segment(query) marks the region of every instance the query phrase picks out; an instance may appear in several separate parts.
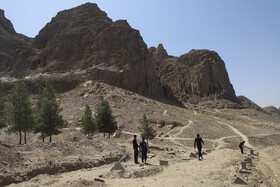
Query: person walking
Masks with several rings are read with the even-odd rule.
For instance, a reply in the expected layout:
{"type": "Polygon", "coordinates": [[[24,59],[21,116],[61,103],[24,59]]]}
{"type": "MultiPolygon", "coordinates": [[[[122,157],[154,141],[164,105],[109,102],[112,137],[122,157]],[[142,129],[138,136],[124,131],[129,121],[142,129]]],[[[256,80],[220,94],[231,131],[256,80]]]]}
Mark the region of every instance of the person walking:
{"type": "Polygon", "coordinates": [[[197,147],[199,155],[199,159],[198,157],[199,160],[203,159],[201,151],[202,149],[202,142],[204,146],[204,143],[202,139],[198,133],[197,136],[195,139],[194,143],[194,147],[195,149],[197,145],[197,147]]]}
{"type": "Polygon", "coordinates": [[[136,139],[137,137],[137,135],[134,135],[133,144],[134,156],[134,160],[135,164],[136,164],[140,163],[138,161],[138,148],[139,146],[136,139]]]}
{"type": "Polygon", "coordinates": [[[240,141],[239,147],[241,151],[242,154],[244,154],[243,150],[245,142],[246,141],[242,141],[241,143],[240,141]]]}
{"type": "Polygon", "coordinates": [[[141,143],[140,141],[140,145],[142,152],[142,163],[146,163],[147,157],[147,143],[146,143],[144,138],[143,137],[141,143]]]}

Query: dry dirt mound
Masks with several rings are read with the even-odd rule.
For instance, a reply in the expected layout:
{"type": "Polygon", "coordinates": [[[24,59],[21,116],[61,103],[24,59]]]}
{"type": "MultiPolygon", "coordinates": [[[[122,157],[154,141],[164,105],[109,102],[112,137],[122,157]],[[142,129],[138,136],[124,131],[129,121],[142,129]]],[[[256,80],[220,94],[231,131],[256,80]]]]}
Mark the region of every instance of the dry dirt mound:
{"type": "Polygon", "coordinates": [[[38,142],[20,146],[15,146],[10,148],[0,145],[0,154],[1,160],[0,165],[4,167],[0,171],[0,185],[5,185],[13,183],[17,183],[28,180],[40,174],[49,174],[53,175],[57,173],[68,172],[84,168],[90,168],[118,161],[123,154],[125,154],[122,148],[118,147],[113,140],[99,140],[95,139],[91,140],[84,138],[79,141],[73,142],[62,142],[48,143],[38,142]]]}

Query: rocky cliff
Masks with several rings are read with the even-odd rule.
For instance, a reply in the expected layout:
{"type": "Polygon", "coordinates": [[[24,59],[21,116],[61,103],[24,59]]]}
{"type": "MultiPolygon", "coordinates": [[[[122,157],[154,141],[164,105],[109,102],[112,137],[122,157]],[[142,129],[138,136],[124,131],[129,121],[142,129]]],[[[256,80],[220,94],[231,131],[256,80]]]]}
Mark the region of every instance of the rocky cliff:
{"type": "Polygon", "coordinates": [[[153,60],[154,64],[157,74],[160,78],[160,82],[163,87],[167,89],[171,89],[178,100],[185,102],[192,102],[196,103],[203,100],[226,99],[235,102],[239,102],[236,97],[235,92],[231,84],[223,61],[216,52],[207,50],[192,50],[185,54],[178,57],[169,56],[166,51],[161,44],[156,48],[153,47],[149,49],[153,56],[153,60]]]}
{"type": "Polygon", "coordinates": [[[191,102],[196,103],[202,101],[222,99],[226,99],[234,102],[238,102],[231,84],[223,61],[216,52],[207,50],[193,50],[188,53],[178,57],[169,56],[162,45],[148,49],[139,32],[130,27],[126,20],[112,21],[105,12],[101,11],[96,4],[88,3],[75,8],[59,12],[39,33],[34,40],[16,33],[10,21],[4,17],[4,12],[0,10],[0,58],[1,62],[0,69],[1,79],[7,82],[13,82],[15,77],[22,75],[26,77],[27,83],[31,91],[35,92],[42,83],[47,79],[51,79],[57,90],[61,92],[72,89],[80,83],[89,80],[100,80],[112,85],[136,92],[140,94],[155,98],[166,98],[173,101],[191,102]]]}
{"type": "Polygon", "coordinates": [[[12,71],[16,71],[21,72],[21,70],[26,69],[26,67],[30,66],[26,60],[25,59],[31,56],[32,52],[31,48],[32,39],[20,34],[16,33],[11,22],[7,19],[6,19],[4,15],[4,11],[0,9],[0,63],[0,74],[1,76],[6,75],[12,71]]]}
{"type": "Polygon", "coordinates": [[[142,38],[137,30],[131,28],[125,20],[121,20],[114,22],[107,17],[106,13],[100,10],[96,4],[87,3],[78,7],[60,12],[40,31],[31,45],[23,42],[27,47],[19,53],[25,53],[19,57],[13,53],[14,47],[18,50],[20,47],[13,44],[13,38],[16,34],[10,22],[4,18],[3,27],[8,31],[4,34],[11,37],[6,40],[12,45],[6,51],[16,57],[16,61],[9,58],[5,64],[9,64],[9,69],[1,68],[5,75],[18,76],[19,72],[24,75],[28,75],[31,82],[37,83],[36,77],[39,81],[43,78],[51,78],[56,84],[60,85],[59,90],[64,91],[73,88],[80,82],[89,79],[98,80],[102,80],[107,83],[148,96],[157,97],[163,97],[163,92],[156,78],[148,49],[142,38]]]}

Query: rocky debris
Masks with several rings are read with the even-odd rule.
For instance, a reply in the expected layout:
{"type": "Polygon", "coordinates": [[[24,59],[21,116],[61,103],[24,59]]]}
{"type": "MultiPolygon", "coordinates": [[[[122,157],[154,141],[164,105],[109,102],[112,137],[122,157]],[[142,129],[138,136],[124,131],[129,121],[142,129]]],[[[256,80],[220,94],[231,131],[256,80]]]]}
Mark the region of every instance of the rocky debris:
{"type": "Polygon", "coordinates": [[[265,112],[265,110],[264,110],[259,106],[255,103],[246,97],[244,96],[239,96],[237,97],[239,101],[243,107],[248,108],[254,109],[261,112],[265,112]]]}
{"type": "Polygon", "coordinates": [[[280,115],[280,110],[278,109],[274,106],[267,106],[269,107],[264,107],[263,110],[269,114],[280,115]]]}
{"type": "Polygon", "coordinates": [[[125,170],[121,163],[119,162],[117,162],[111,169],[110,171],[120,170],[123,171],[125,170]]]}
{"type": "Polygon", "coordinates": [[[211,108],[218,109],[230,108],[235,109],[239,109],[243,108],[240,104],[227,100],[223,99],[215,100],[210,100],[210,101],[206,98],[207,101],[202,101],[205,100],[205,98],[202,98],[200,102],[197,105],[201,107],[211,108]]]}
{"type": "Polygon", "coordinates": [[[192,50],[185,54],[178,57],[169,56],[166,51],[161,44],[156,48],[153,47],[149,49],[153,56],[153,61],[157,74],[160,79],[160,82],[164,90],[165,96],[168,98],[172,98],[173,96],[180,101],[184,102],[188,102],[197,103],[203,98],[208,98],[208,100],[219,99],[226,99],[238,103],[234,90],[231,84],[223,61],[216,52],[207,50],[192,50]]]}
{"type": "Polygon", "coordinates": [[[239,177],[237,177],[234,182],[236,184],[244,185],[248,185],[244,180],[239,177]]]}

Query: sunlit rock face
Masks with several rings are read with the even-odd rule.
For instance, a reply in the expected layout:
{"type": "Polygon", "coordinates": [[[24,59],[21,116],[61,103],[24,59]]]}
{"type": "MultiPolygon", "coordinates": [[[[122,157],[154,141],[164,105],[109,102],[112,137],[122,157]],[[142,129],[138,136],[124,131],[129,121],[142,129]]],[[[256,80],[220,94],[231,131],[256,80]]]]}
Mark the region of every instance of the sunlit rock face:
{"type": "Polygon", "coordinates": [[[207,50],[193,50],[179,57],[169,56],[166,51],[161,44],[156,48],[150,48],[150,51],[153,55],[153,60],[155,68],[157,73],[160,78],[161,85],[165,88],[171,88],[176,98],[182,101],[198,102],[204,100],[211,99],[209,100],[218,99],[226,99],[235,102],[239,102],[236,97],[234,89],[230,82],[226,68],[224,62],[216,52],[207,50]]]}

